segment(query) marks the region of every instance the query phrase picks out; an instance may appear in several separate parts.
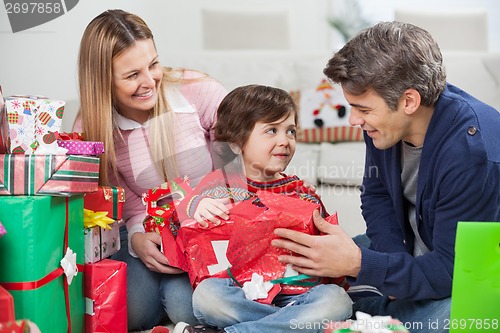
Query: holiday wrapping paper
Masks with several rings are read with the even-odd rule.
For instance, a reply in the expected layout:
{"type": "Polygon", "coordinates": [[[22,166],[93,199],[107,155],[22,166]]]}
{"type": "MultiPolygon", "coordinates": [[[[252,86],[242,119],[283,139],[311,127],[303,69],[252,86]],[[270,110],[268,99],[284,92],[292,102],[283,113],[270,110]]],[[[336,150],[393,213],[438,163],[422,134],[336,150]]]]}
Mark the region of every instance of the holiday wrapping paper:
{"type": "Polygon", "coordinates": [[[1,322],[0,323],[0,333],[40,333],[40,331],[36,324],[28,320],[11,320],[13,321],[1,322]]]}
{"type": "Polygon", "coordinates": [[[167,181],[159,186],[149,190],[142,195],[142,200],[146,207],[147,215],[143,222],[144,227],[146,232],[154,232],[161,235],[164,228],[167,227],[174,236],[177,234],[180,224],[176,207],[192,190],[189,182],[189,178],[185,177],[180,177],[167,181]]]}
{"type": "Polygon", "coordinates": [[[71,140],[67,141],[57,140],[58,146],[64,148],[68,150],[67,155],[89,155],[96,156],[100,155],[104,153],[104,142],[83,141],[79,141],[71,140]]]}
{"type": "Polygon", "coordinates": [[[84,263],[94,263],[110,256],[118,252],[120,248],[119,227],[118,221],[110,225],[110,229],[107,229],[97,226],[90,228],[85,228],[84,232],[85,254],[84,263]]]}
{"type": "Polygon", "coordinates": [[[10,196],[0,197],[0,218],[9,231],[0,241],[0,262],[2,266],[0,273],[0,284],[13,295],[16,318],[27,318],[36,323],[42,332],[67,333],[70,324],[72,332],[84,332],[84,324],[83,274],[82,276],[84,247],[83,240],[83,196],[78,195],[70,197],[36,196],[10,196]],[[72,263],[69,267],[77,266],[78,272],[68,270],[69,278],[64,274],[61,264],[72,263]]]}
{"type": "Polygon", "coordinates": [[[128,329],[127,322],[126,264],[124,262],[107,259],[94,263],[85,265],[85,289],[86,311],[85,320],[87,333],[101,332],[126,333],[128,329]]]}
{"type": "MultiPolygon", "coordinates": [[[[279,228],[287,228],[310,234],[318,234],[312,219],[313,210],[318,209],[319,205],[303,200],[265,191],[258,191],[257,195],[259,199],[258,203],[247,200],[236,204],[229,212],[229,220],[222,221],[219,227],[211,224],[206,228],[201,227],[196,221],[192,220],[183,221],[175,239],[168,229],[163,229],[162,238],[163,251],[172,266],[178,267],[188,272],[191,283],[195,287],[204,279],[210,277],[229,277],[231,272],[231,277],[241,285],[252,280],[252,274],[256,273],[263,277],[263,281],[270,281],[282,278],[287,267],[277,259],[285,250],[271,246],[271,241],[275,238],[274,229],[279,228]]],[[[278,292],[298,294],[307,290],[312,286],[286,285],[276,284],[270,292],[273,296],[278,292]]],[[[327,219],[331,223],[337,224],[336,215],[332,215],[327,219]]],[[[258,301],[265,303],[272,301],[272,296],[258,301]]],[[[331,282],[339,284],[343,278],[331,282]]]]}
{"type": "Polygon", "coordinates": [[[120,220],[122,217],[123,204],[125,201],[125,196],[124,189],[120,187],[104,186],[99,186],[96,192],[89,193],[85,194],[84,199],[84,208],[95,211],[106,211],[109,218],[116,220],[120,220]]]}
{"type": "Polygon", "coordinates": [[[13,96],[5,98],[5,104],[7,121],[9,129],[10,147],[10,152],[16,154],[32,154],[36,151],[40,144],[45,139],[53,137],[53,133],[59,131],[61,124],[64,111],[65,102],[61,101],[44,98],[29,96],[13,96]]]}
{"type": "Polygon", "coordinates": [[[0,285],[0,322],[4,322],[16,320],[15,319],[13,299],[12,295],[4,288],[0,285]]]}
{"type": "Polygon", "coordinates": [[[6,154],[0,156],[0,195],[59,195],[64,196],[96,191],[98,187],[99,169],[99,157],[71,155],[28,155],[6,154]]]}

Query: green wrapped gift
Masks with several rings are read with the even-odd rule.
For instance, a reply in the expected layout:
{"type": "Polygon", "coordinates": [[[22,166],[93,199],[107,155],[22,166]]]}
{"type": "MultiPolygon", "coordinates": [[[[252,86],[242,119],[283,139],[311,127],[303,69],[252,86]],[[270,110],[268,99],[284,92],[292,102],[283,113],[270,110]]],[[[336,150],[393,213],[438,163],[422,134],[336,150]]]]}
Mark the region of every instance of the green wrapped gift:
{"type": "Polygon", "coordinates": [[[83,195],[68,197],[32,196],[0,196],[0,219],[9,232],[0,239],[0,284],[13,295],[16,318],[26,318],[36,323],[42,332],[60,333],[67,332],[70,324],[72,332],[84,332],[84,302],[83,277],[79,270],[68,286],[68,279],[61,269],[61,261],[67,252],[66,245],[76,254],[76,264],[83,266],[84,258],[83,225],[83,195]],[[66,307],[69,303],[69,315],[66,307]]]}

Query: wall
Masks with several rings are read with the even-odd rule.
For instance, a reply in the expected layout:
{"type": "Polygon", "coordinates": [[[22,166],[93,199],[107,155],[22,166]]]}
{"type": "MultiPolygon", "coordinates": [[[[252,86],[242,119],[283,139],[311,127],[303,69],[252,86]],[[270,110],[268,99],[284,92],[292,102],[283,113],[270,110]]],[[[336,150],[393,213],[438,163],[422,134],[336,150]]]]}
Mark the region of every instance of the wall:
{"type": "MultiPolygon", "coordinates": [[[[77,57],[80,38],[88,22],[97,15],[108,8],[120,8],[136,13],[146,20],[155,34],[160,58],[163,64],[167,65],[181,53],[195,54],[202,49],[201,8],[234,8],[240,10],[255,8],[262,10],[268,9],[285,8],[290,11],[291,40],[290,53],[322,51],[326,54],[339,46],[339,41],[333,30],[327,25],[327,19],[343,0],[275,0],[271,2],[267,0],[173,0],[80,0],[76,7],[64,15],[50,22],[23,32],[12,33],[4,7],[0,6],[0,84],[3,88],[4,95],[19,94],[41,95],[68,101],[63,129],[69,130],[78,105],[77,70],[77,57]]],[[[415,5],[413,1],[389,0],[359,0],[362,15],[371,21],[388,20],[393,19],[393,11],[396,6],[444,8],[471,7],[486,7],[490,12],[490,51],[500,51],[500,20],[492,18],[500,18],[500,1],[492,0],[421,0],[415,5]]]]}
{"type": "MultiPolygon", "coordinates": [[[[500,52],[500,1],[496,0],[421,0],[417,1],[409,0],[379,0],[375,1],[369,0],[358,0],[360,5],[363,17],[374,23],[378,21],[394,19],[394,8],[414,9],[419,11],[432,9],[436,11],[445,10],[464,10],[486,9],[488,13],[488,21],[489,29],[488,33],[489,47],[489,51],[494,52],[500,52]]],[[[332,0],[331,10],[334,11],[337,4],[341,4],[343,0],[332,0]]]]}
{"type": "MultiPolygon", "coordinates": [[[[13,34],[10,26],[5,8],[0,6],[0,81],[5,95],[21,94],[41,95],[70,102],[65,110],[67,114],[76,112],[78,95],[77,78],[77,58],[80,39],[83,32],[90,20],[106,9],[119,8],[138,14],[146,21],[154,33],[161,62],[167,66],[168,53],[196,52],[202,49],[201,8],[233,8],[237,10],[246,10],[250,8],[249,2],[245,0],[164,0],[80,0],[76,7],[62,16],[52,21],[31,29],[13,34]]],[[[259,9],[274,8],[284,8],[290,11],[291,41],[290,50],[327,50],[329,46],[329,29],[326,21],[328,0],[315,0],[317,6],[311,6],[309,2],[301,0],[273,0],[271,5],[268,0],[252,0],[251,7],[259,9]]],[[[63,121],[63,126],[67,131],[71,125],[63,121]]],[[[74,119],[70,116],[63,119],[74,119]]]]}

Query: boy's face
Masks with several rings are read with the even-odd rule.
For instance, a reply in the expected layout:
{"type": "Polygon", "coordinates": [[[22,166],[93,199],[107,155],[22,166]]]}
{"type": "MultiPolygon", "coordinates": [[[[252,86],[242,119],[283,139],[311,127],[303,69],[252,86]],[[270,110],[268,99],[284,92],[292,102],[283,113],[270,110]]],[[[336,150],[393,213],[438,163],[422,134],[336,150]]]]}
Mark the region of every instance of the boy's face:
{"type": "Polygon", "coordinates": [[[351,106],[351,113],[349,119],[351,126],[359,126],[365,131],[372,140],[377,149],[384,150],[396,145],[399,141],[403,140],[411,134],[411,121],[404,111],[403,103],[399,102],[397,110],[391,110],[382,97],[372,90],[369,90],[361,95],[355,95],[349,94],[344,88],[344,96],[351,106]]]}
{"type": "Polygon", "coordinates": [[[293,113],[273,123],[257,122],[247,140],[242,147],[242,155],[244,166],[246,176],[250,179],[263,182],[275,180],[279,178],[278,173],[284,171],[288,165],[294,154],[296,146],[296,126],[293,113]]]}

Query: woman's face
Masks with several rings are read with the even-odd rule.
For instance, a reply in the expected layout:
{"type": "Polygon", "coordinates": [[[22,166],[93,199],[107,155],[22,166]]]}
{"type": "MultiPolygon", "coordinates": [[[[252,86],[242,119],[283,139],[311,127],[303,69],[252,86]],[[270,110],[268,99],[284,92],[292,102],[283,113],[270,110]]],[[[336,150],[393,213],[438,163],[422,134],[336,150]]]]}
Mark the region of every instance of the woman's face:
{"type": "Polygon", "coordinates": [[[146,39],[137,41],[117,57],[113,60],[113,92],[114,104],[118,112],[124,116],[143,124],[149,118],[149,112],[156,104],[158,97],[158,89],[160,88],[162,76],[162,69],[159,63],[158,56],[152,39],[146,39]]]}

